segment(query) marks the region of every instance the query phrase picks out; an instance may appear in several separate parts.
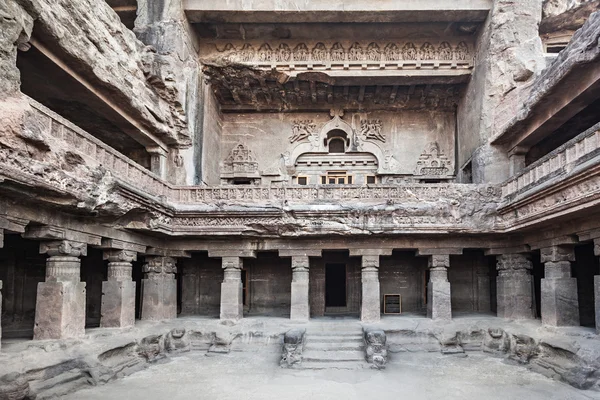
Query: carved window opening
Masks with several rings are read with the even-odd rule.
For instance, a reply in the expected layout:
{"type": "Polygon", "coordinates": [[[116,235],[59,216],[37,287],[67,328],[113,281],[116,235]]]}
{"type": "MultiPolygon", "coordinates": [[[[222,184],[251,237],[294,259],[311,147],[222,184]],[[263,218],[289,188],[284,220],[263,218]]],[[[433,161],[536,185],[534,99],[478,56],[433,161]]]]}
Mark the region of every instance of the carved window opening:
{"type": "Polygon", "coordinates": [[[377,182],[377,177],[374,175],[367,175],[365,181],[366,179],[366,184],[376,184],[377,182]]]}
{"type": "Polygon", "coordinates": [[[305,176],[298,176],[297,178],[297,182],[295,182],[299,185],[308,185],[309,181],[309,178],[305,176]]]}
{"type": "Polygon", "coordinates": [[[321,177],[321,183],[329,185],[338,185],[353,184],[354,180],[352,175],[348,175],[346,171],[332,171],[321,177]]]}
{"type": "Polygon", "coordinates": [[[347,133],[339,129],[335,129],[327,133],[327,137],[325,139],[325,143],[328,148],[328,152],[331,154],[338,154],[346,152],[347,145],[349,145],[349,141],[347,133]]]}
{"type": "Polygon", "coordinates": [[[329,153],[335,153],[333,154],[341,153],[345,153],[345,145],[344,141],[340,138],[334,138],[330,140],[328,145],[329,153]]]}

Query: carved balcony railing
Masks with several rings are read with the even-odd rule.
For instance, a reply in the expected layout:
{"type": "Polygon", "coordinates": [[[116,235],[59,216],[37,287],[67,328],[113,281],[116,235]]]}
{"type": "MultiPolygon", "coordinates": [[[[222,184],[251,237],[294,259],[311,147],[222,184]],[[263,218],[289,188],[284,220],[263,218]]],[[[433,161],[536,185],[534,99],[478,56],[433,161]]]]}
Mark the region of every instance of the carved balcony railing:
{"type": "Polygon", "coordinates": [[[46,131],[53,137],[64,142],[65,146],[85,157],[91,158],[108,170],[118,179],[155,196],[169,196],[170,186],[159,177],[90,134],[31,98],[28,99],[37,119],[46,131]]]}
{"type": "Polygon", "coordinates": [[[598,124],[586,131],[529,166],[519,174],[505,182],[502,186],[502,196],[512,198],[525,192],[533,190],[551,179],[565,175],[579,165],[581,165],[600,155],[600,124],[598,124]]]}

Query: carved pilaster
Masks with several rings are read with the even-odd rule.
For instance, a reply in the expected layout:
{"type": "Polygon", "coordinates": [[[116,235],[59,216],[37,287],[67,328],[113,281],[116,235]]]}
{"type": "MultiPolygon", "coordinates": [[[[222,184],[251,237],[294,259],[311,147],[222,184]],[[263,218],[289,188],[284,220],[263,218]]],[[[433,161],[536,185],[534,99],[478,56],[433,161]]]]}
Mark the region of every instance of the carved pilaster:
{"type": "Polygon", "coordinates": [[[450,265],[450,255],[443,255],[435,254],[429,256],[428,265],[430,272],[430,278],[428,283],[427,300],[427,311],[428,317],[437,320],[449,320],[452,318],[451,307],[451,290],[447,270],[450,265]]]}
{"type": "Polygon", "coordinates": [[[497,313],[498,317],[513,319],[530,319],[534,317],[534,311],[531,269],[532,271],[532,264],[527,254],[504,254],[497,256],[497,263],[496,267],[498,271],[497,286],[497,313]]]}
{"type": "Polygon", "coordinates": [[[577,285],[577,279],[571,277],[571,262],[575,261],[575,257],[573,245],[556,245],[541,249],[541,261],[545,267],[545,276],[541,283],[541,305],[542,323],[546,325],[557,326],[579,326],[579,311],[577,285]]]}
{"type": "Polygon", "coordinates": [[[234,256],[224,256],[222,259],[222,267],[224,270],[224,279],[221,285],[221,301],[220,318],[224,320],[238,320],[243,318],[243,290],[241,276],[242,261],[240,257],[234,256]]]}
{"type": "Polygon", "coordinates": [[[149,256],[145,258],[147,262],[142,269],[146,276],[142,281],[143,292],[142,305],[142,313],[141,318],[144,320],[158,320],[173,319],[177,317],[177,286],[175,278],[175,274],[177,271],[175,258],[163,256],[149,256]]]}

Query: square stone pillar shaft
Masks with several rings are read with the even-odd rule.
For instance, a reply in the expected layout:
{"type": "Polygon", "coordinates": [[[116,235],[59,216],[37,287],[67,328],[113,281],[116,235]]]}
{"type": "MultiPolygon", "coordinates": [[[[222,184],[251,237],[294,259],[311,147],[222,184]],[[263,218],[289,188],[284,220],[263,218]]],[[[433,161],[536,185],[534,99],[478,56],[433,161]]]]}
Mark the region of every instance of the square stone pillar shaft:
{"type": "Polygon", "coordinates": [[[361,321],[371,323],[380,321],[381,307],[379,273],[379,255],[362,255],[362,269],[361,273],[362,289],[361,321]]]}
{"type": "Polygon", "coordinates": [[[224,279],[221,285],[221,299],[220,318],[223,320],[238,320],[243,318],[243,290],[241,277],[242,261],[240,257],[234,256],[222,257],[222,266],[224,270],[224,279]]]}
{"type": "Polygon", "coordinates": [[[490,277],[489,269],[486,264],[484,268],[478,268],[476,272],[477,296],[477,312],[491,312],[491,308],[490,277]]]}
{"type": "Polygon", "coordinates": [[[177,271],[175,259],[171,257],[157,256],[146,257],[147,262],[144,266],[145,277],[142,281],[142,299],[141,320],[158,320],[175,319],[177,316],[177,285],[175,275],[177,271]]]}
{"type": "Polygon", "coordinates": [[[534,319],[532,283],[532,277],[530,272],[532,269],[532,264],[527,255],[521,254],[506,254],[497,256],[497,268],[498,272],[497,285],[497,316],[502,318],[515,319],[534,319]]]}
{"type": "Polygon", "coordinates": [[[135,305],[136,283],[132,281],[132,261],[136,260],[137,253],[133,251],[121,250],[109,250],[104,253],[104,259],[108,260],[108,280],[102,283],[102,289],[101,318],[100,326],[104,328],[121,327],[129,327],[134,326],[135,320],[135,305]]]}
{"type": "Polygon", "coordinates": [[[571,278],[571,262],[575,260],[574,250],[572,246],[553,246],[541,249],[541,261],[545,266],[545,278],[541,280],[541,310],[542,322],[545,325],[558,326],[580,326],[577,284],[576,278],[571,278]]]}
{"type": "Polygon", "coordinates": [[[309,295],[309,256],[292,256],[292,273],[291,296],[291,300],[290,319],[305,321],[310,318],[309,295]]]}
{"type": "Polygon", "coordinates": [[[450,255],[430,255],[429,259],[430,279],[429,279],[427,295],[427,316],[435,320],[452,320],[451,303],[451,290],[447,275],[447,270],[449,263],[450,255]]]}
{"type": "Polygon", "coordinates": [[[49,255],[46,261],[46,280],[38,284],[37,293],[34,332],[34,340],[75,338],[85,336],[86,284],[80,281],[80,256],[87,256],[87,244],[63,240],[62,241],[42,242],[40,246],[40,253],[49,255]]]}

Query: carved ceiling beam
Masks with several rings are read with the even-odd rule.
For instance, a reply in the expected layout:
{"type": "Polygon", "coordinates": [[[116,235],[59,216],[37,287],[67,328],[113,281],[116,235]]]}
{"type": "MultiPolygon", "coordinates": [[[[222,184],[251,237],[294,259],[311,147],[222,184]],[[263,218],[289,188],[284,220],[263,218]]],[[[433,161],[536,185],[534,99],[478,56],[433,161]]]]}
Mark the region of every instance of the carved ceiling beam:
{"type": "Polygon", "coordinates": [[[393,104],[395,101],[397,96],[398,90],[398,85],[394,85],[392,88],[390,95],[389,102],[391,104],[393,104]]]}
{"type": "Polygon", "coordinates": [[[361,103],[364,101],[366,86],[362,85],[364,86],[360,86],[358,98],[358,102],[361,103]]]}
{"type": "Polygon", "coordinates": [[[381,97],[382,87],[381,85],[377,85],[376,88],[374,98],[374,103],[379,104],[380,102],[381,97]]]}
{"type": "Polygon", "coordinates": [[[318,99],[317,97],[316,86],[316,82],[314,81],[310,81],[310,87],[311,97],[312,103],[316,103],[318,99]]]}
{"type": "Polygon", "coordinates": [[[331,104],[332,104],[334,99],[333,90],[333,86],[329,85],[327,87],[327,102],[331,104]]]}
{"type": "Polygon", "coordinates": [[[349,99],[349,86],[345,85],[347,86],[344,86],[343,91],[343,96],[346,101],[349,99]]]}

